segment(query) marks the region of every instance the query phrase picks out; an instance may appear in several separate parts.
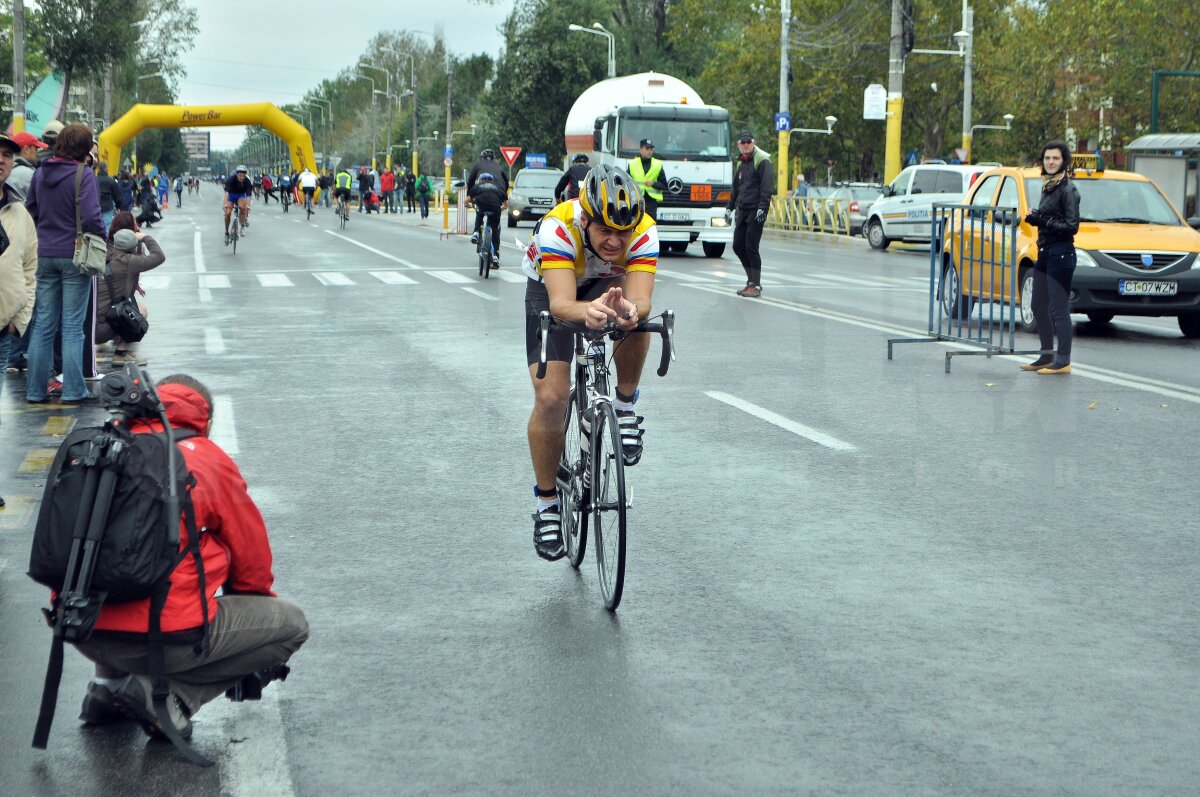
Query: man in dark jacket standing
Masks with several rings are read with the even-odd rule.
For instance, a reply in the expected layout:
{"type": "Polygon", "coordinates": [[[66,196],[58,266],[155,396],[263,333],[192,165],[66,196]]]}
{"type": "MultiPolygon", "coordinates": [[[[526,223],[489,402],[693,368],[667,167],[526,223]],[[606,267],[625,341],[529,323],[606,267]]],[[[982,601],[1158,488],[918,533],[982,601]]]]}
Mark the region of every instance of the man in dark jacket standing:
{"type": "Polygon", "coordinates": [[[747,286],[737,291],[738,295],[753,298],[761,297],[761,258],[759,252],[759,245],[774,189],[774,174],[769,155],[756,147],[752,133],[748,130],[743,130],[738,139],[739,158],[736,163],[732,194],[727,209],[736,212],[733,247],[747,275],[747,286]]]}
{"type": "Polygon", "coordinates": [[[358,212],[363,212],[366,208],[366,199],[368,195],[374,188],[374,180],[367,167],[362,165],[358,177],[358,186],[360,199],[358,208],[358,212]]]}
{"type": "Polygon", "coordinates": [[[106,234],[110,227],[120,199],[120,192],[116,180],[108,174],[108,164],[101,162],[98,167],[99,171],[97,179],[101,212],[106,234]]]}

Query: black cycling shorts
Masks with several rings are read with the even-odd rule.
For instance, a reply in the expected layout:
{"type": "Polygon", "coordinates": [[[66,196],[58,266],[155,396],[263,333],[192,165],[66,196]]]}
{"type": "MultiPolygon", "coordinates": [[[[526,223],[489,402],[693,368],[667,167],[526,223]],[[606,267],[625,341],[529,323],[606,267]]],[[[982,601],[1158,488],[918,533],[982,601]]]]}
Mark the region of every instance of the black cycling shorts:
{"type": "MultiPolygon", "coordinates": [[[[527,288],[525,300],[526,324],[527,365],[533,365],[539,361],[540,347],[539,335],[540,329],[540,313],[544,310],[549,310],[549,296],[543,282],[532,280],[527,280],[527,288]]],[[[574,333],[564,329],[557,329],[550,333],[547,349],[547,361],[570,362],[574,355],[574,333]]],[[[576,298],[580,301],[590,301],[600,296],[620,278],[614,278],[590,280],[578,286],[576,298]]]]}
{"type": "Polygon", "coordinates": [[[351,198],[351,189],[347,188],[334,188],[334,198],[340,198],[348,202],[351,198]]]}
{"type": "Polygon", "coordinates": [[[307,196],[311,196],[316,192],[316,187],[303,187],[302,192],[307,196]]]}

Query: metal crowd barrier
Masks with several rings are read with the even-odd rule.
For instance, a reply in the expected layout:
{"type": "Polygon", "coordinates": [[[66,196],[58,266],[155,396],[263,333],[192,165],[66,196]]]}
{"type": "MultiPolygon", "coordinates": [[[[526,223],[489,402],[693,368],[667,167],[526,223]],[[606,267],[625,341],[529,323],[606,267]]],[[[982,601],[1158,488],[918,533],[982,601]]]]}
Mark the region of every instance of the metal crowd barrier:
{"type": "Polygon", "coordinates": [[[772,197],[766,225],[771,228],[795,231],[824,232],[828,233],[850,235],[849,201],[818,197],[790,197],[772,197]]]}
{"type": "Polygon", "coordinates": [[[930,276],[928,320],[928,337],[888,339],[888,360],[893,359],[893,344],[912,342],[953,342],[971,347],[946,351],[945,370],[949,374],[953,355],[975,355],[1022,354],[1015,347],[1018,318],[1016,244],[1018,217],[1016,208],[951,204],[933,206],[931,214],[930,276]]]}

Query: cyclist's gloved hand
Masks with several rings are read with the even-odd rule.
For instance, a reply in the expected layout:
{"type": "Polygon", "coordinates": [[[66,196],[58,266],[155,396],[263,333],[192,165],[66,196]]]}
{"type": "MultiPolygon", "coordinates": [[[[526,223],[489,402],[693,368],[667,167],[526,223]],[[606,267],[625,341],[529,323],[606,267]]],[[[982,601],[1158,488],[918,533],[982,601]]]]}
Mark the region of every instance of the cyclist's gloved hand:
{"type": "Polygon", "coordinates": [[[766,212],[763,208],[756,211],[755,218],[755,222],[759,224],[765,223],[766,216],[766,212]]]}

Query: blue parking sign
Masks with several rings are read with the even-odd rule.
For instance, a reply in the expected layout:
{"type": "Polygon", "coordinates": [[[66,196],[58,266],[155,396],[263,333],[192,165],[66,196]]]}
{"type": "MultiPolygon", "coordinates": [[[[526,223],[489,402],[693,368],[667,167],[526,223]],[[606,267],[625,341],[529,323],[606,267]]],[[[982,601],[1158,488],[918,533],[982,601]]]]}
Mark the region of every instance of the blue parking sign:
{"type": "Polygon", "coordinates": [[[444,148],[444,158],[453,158],[453,147],[447,144],[444,148]]]}
{"type": "Polygon", "coordinates": [[[790,113],[781,112],[775,114],[775,130],[780,132],[790,130],[790,113]]]}

